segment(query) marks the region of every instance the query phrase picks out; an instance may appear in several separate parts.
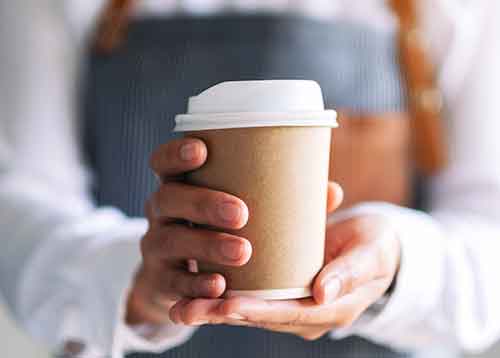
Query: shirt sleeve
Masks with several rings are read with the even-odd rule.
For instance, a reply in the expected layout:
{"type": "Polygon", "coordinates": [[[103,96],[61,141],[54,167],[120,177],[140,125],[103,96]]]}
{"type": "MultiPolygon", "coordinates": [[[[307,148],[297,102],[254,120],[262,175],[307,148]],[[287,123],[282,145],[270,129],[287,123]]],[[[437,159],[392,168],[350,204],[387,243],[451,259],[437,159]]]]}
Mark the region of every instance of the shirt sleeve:
{"type": "MultiPolygon", "coordinates": [[[[442,60],[441,83],[445,90],[446,110],[449,117],[448,133],[450,160],[448,168],[430,182],[430,212],[426,213],[381,203],[365,203],[343,215],[359,215],[365,213],[379,213],[392,221],[402,243],[402,261],[394,292],[383,310],[375,315],[365,314],[352,328],[332,333],[336,338],[354,334],[402,350],[420,350],[425,347],[444,345],[473,352],[483,351],[500,338],[500,289],[498,285],[500,238],[500,144],[497,137],[500,132],[500,108],[498,98],[500,91],[500,42],[498,38],[500,27],[494,15],[499,13],[500,7],[498,1],[462,2],[467,8],[456,7],[450,17],[458,16],[463,9],[465,18],[455,25],[447,60],[442,60]]],[[[443,9],[435,9],[436,13],[443,9]]]]}
{"type": "Polygon", "coordinates": [[[147,228],[146,220],[126,217],[116,208],[96,208],[89,192],[90,175],[84,164],[79,146],[79,130],[76,119],[74,101],[78,71],[79,48],[65,24],[63,2],[44,0],[28,1],[0,2],[0,43],[2,47],[0,69],[0,236],[3,244],[0,253],[0,292],[14,316],[32,335],[56,350],[67,342],[80,342],[87,352],[100,356],[122,357],[125,351],[146,350],[165,350],[184,342],[193,332],[192,328],[168,324],[146,335],[124,325],[126,293],[140,260],[139,241],[147,228]]]}

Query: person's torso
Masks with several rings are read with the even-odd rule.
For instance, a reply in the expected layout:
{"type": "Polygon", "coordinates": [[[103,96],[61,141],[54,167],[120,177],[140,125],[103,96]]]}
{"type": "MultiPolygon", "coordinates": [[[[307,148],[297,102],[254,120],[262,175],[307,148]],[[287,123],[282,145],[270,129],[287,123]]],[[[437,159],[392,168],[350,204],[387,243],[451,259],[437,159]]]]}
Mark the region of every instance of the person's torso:
{"type": "MultiPolygon", "coordinates": [[[[99,204],[116,206],[132,216],[141,216],[145,200],[157,186],[148,166],[149,155],[155,147],[173,138],[174,115],[184,111],[188,97],[219,82],[228,80],[269,79],[308,79],[318,81],[323,89],[327,106],[339,109],[360,119],[346,120],[343,129],[334,132],[335,143],[332,176],[346,186],[348,204],[366,200],[383,200],[401,204],[408,203],[411,186],[408,155],[408,127],[405,112],[405,98],[396,57],[397,51],[393,34],[345,21],[318,21],[296,16],[226,16],[205,18],[145,19],[132,23],[126,43],[110,55],[103,56],[95,55],[90,59],[87,75],[84,118],[87,129],[87,152],[92,160],[97,179],[96,196],[99,204]]],[[[352,338],[336,341],[326,337],[315,342],[306,342],[296,337],[258,330],[220,326],[200,328],[186,344],[166,352],[162,357],[192,358],[197,357],[270,357],[303,358],[338,357],[353,358],[406,356],[358,338],[352,338]]]]}

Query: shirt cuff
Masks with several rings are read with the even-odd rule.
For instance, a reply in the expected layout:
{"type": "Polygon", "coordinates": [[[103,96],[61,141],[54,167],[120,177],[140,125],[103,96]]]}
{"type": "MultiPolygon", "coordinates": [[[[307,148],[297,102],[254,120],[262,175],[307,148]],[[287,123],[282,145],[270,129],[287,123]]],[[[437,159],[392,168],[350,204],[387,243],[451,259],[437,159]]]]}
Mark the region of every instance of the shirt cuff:
{"type": "Polygon", "coordinates": [[[115,347],[119,350],[116,356],[121,357],[124,353],[137,352],[160,353],[172,348],[179,346],[189,340],[196,330],[195,327],[181,325],[177,325],[173,323],[167,323],[163,325],[146,324],[131,326],[125,323],[126,309],[126,304],[129,290],[125,290],[120,300],[120,304],[118,312],[119,316],[117,322],[116,332],[114,342],[115,347]]]}
{"type": "Polygon", "coordinates": [[[418,211],[396,206],[391,204],[373,202],[360,205],[331,216],[329,222],[338,222],[361,215],[380,215],[385,217],[394,227],[401,243],[401,258],[400,267],[393,291],[381,309],[374,310],[368,309],[351,327],[330,332],[333,339],[339,339],[354,335],[400,350],[410,349],[420,344],[419,338],[405,334],[405,330],[422,320],[434,305],[436,300],[440,295],[443,252],[440,248],[442,235],[439,224],[429,215],[418,211]]]}

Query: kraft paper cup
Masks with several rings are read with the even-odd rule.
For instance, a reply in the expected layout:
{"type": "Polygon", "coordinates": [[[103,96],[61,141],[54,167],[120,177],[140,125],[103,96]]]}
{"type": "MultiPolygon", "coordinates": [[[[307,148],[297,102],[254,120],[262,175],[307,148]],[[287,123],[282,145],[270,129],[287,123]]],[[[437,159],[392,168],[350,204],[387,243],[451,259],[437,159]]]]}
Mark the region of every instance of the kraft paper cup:
{"type": "Polygon", "coordinates": [[[187,183],[230,193],[244,200],[250,210],[248,224],[242,229],[228,232],[249,239],[253,248],[253,255],[248,264],[237,268],[198,263],[200,271],[221,273],[225,276],[228,289],[225,296],[248,296],[266,299],[293,299],[311,296],[311,285],[324,263],[324,252],[331,129],[337,126],[335,110],[324,110],[323,97],[319,85],[311,81],[266,81],[226,82],[215,86],[190,99],[187,114],[177,116],[175,130],[203,140],[208,148],[208,159],[205,166],[187,175],[187,183]]]}

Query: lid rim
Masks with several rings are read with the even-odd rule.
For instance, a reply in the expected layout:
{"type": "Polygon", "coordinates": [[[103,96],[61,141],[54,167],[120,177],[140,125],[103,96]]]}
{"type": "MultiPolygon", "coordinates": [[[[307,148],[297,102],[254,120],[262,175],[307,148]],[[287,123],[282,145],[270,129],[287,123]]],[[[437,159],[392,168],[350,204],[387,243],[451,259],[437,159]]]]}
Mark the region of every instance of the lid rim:
{"type": "Polygon", "coordinates": [[[337,118],[337,112],[334,110],[325,110],[321,111],[282,112],[245,112],[223,113],[204,113],[184,114],[176,115],[176,125],[173,131],[178,132],[197,130],[224,129],[239,128],[272,127],[285,126],[295,127],[300,126],[308,126],[329,127],[334,128],[338,127],[337,118]]]}

